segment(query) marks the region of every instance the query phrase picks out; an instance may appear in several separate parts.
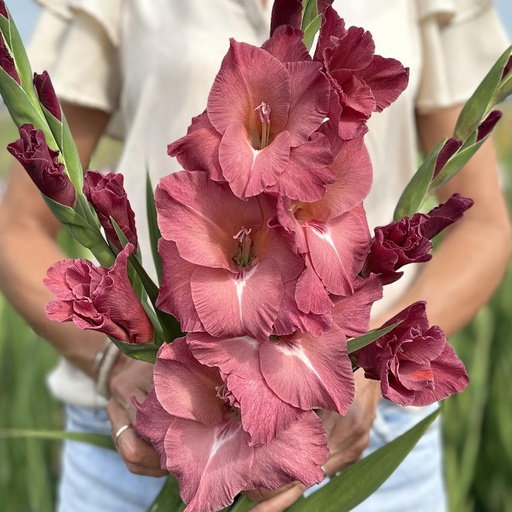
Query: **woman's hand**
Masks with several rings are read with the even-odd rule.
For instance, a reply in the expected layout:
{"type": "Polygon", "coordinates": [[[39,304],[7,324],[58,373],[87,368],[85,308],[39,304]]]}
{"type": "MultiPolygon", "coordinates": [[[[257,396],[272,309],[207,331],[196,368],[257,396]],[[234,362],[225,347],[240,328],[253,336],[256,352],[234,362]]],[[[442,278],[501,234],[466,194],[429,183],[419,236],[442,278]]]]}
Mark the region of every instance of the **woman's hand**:
{"type": "Polygon", "coordinates": [[[125,357],[121,357],[114,369],[110,384],[111,397],[109,401],[107,409],[112,425],[112,436],[116,444],[117,450],[131,472],[137,474],[157,477],[166,475],[168,471],[161,469],[159,455],[150,444],[141,438],[131,426],[135,420],[137,411],[132,399],[143,402],[153,386],[153,365],[125,357]],[[124,425],[131,425],[126,429],[115,439],[117,433],[124,425]]]}

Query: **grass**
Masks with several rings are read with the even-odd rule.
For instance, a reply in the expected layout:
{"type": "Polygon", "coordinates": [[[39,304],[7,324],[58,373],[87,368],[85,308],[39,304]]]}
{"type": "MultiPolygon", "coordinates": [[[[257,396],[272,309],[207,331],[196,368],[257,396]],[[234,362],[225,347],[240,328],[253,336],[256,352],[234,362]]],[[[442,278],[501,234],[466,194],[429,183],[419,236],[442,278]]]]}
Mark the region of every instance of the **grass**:
{"type": "MultiPolygon", "coordinates": [[[[512,331],[512,273],[510,271],[489,305],[481,311],[472,324],[452,340],[460,357],[465,361],[471,378],[470,386],[465,392],[444,402],[445,465],[451,512],[512,512],[512,392],[512,351],[510,338],[512,331]]],[[[46,375],[56,361],[56,356],[46,344],[30,331],[19,316],[0,298],[0,428],[62,429],[62,414],[60,406],[49,394],[45,385],[46,375]]],[[[55,497],[54,492],[58,476],[59,443],[30,439],[0,440],[0,487],[1,509],[11,512],[50,512],[54,510],[55,497]]],[[[512,176],[512,146],[509,141],[512,133],[512,115],[508,114],[497,131],[496,137],[506,176],[512,176]]],[[[114,161],[118,146],[104,141],[94,166],[111,167],[114,161]]],[[[0,149],[16,138],[16,131],[0,113],[0,149]]],[[[0,150],[0,169],[6,169],[8,160],[6,152],[0,150]]],[[[510,205],[512,201],[511,189],[507,188],[510,205]]]]}

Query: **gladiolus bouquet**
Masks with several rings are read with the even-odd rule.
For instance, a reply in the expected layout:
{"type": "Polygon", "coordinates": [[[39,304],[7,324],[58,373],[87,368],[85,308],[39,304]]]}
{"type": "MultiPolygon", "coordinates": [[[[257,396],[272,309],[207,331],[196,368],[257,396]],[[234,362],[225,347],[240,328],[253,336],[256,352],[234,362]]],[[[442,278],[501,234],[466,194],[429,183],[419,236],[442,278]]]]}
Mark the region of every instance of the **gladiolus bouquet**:
{"type": "Polygon", "coordinates": [[[375,55],[371,34],[358,27],[348,27],[328,2],[275,0],[270,38],[260,47],[232,40],[210,92],[205,111],[193,119],[186,135],[168,145],[169,156],[177,158],[184,170],[164,177],[148,200],[155,263],[160,282],[154,284],[142,265],[134,217],[119,174],[84,173],[48,74],[32,76],[16,28],[4,4],[0,0],[0,89],[21,136],[7,148],[22,163],[58,219],[95,255],[98,265],[84,259],[60,261],[50,268],[45,282],[56,298],[47,307],[48,318],[105,333],[125,353],[154,363],[154,389],[139,407],[135,428],[159,453],[162,466],[175,476],[187,511],[216,511],[230,505],[243,490],[276,489],[298,480],[308,487],[324,480],[322,467],[329,454],[319,409],[345,414],[354,397],[354,369],[363,368],[367,378],[380,380],[383,396],[401,405],[425,406],[466,388],[467,374],[439,327],[429,325],[423,301],[411,305],[376,331],[369,331],[371,305],[382,297],[382,288],[400,278],[403,265],[430,260],[433,237],[461,217],[473,201],[456,195],[427,213],[418,213],[428,196],[456,173],[487,138],[501,114],[491,108],[510,93],[509,49],[492,69],[470,105],[461,116],[453,139],[442,141],[425,160],[398,203],[394,221],[370,234],[363,204],[372,184],[372,168],[364,140],[369,116],[389,106],[407,86],[409,72],[396,60],[375,55]]]}

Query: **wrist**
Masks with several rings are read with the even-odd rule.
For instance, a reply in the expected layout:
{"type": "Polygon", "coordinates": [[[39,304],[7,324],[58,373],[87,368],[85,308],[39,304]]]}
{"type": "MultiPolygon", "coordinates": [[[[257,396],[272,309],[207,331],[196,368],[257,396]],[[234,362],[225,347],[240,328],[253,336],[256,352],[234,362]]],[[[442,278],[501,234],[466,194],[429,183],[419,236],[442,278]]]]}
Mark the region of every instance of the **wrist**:
{"type": "Polygon", "coordinates": [[[98,393],[106,398],[110,398],[109,383],[113,370],[121,354],[121,352],[111,340],[108,339],[101,349],[96,351],[94,356],[93,377],[95,384],[96,390],[98,393]]]}

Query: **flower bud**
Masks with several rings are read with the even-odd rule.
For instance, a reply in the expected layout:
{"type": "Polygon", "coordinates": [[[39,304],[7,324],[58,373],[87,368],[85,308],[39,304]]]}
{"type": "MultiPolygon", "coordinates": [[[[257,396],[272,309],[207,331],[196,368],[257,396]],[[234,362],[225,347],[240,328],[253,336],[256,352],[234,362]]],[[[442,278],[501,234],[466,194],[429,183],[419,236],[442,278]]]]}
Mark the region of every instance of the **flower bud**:
{"type": "Polygon", "coordinates": [[[137,248],[137,235],[134,214],[129,202],[123,186],[123,174],[108,173],[103,175],[97,172],[89,171],[85,174],[83,192],[87,199],[92,205],[97,213],[101,224],[105,230],[106,236],[111,243],[121,251],[122,245],[110,220],[110,217],[114,219],[130,243],[137,248]]]}
{"type": "Polygon", "coordinates": [[[53,151],[48,147],[43,132],[30,124],[25,124],[19,127],[20,139],[7,146],[8,151],[21,163],[41,193],[60,204],[71,207],[75,204],[76,192],[73,185],[65,171],[65,165],[58,161],[58,151],[53,151]]]}
{"type": "Polygon", "coordinates": [[[62,122],[62,115],[60,105],[59,103],[49,75],[45,70],[42,74],[34,73],[34,78],[33,83],[41,103],[55,118],[62,122]]]}
{"type": "MultiPolygon", "coordinates": [[[[7,47],[6,46],[2,35],[0,35],[0,67],[20,85],[21,83],[18,73],[15,66],[15,63],[7,47]]],[[[1,5],[0,8],[0,14],[4,14],[1,11],[1,5]]]]}

